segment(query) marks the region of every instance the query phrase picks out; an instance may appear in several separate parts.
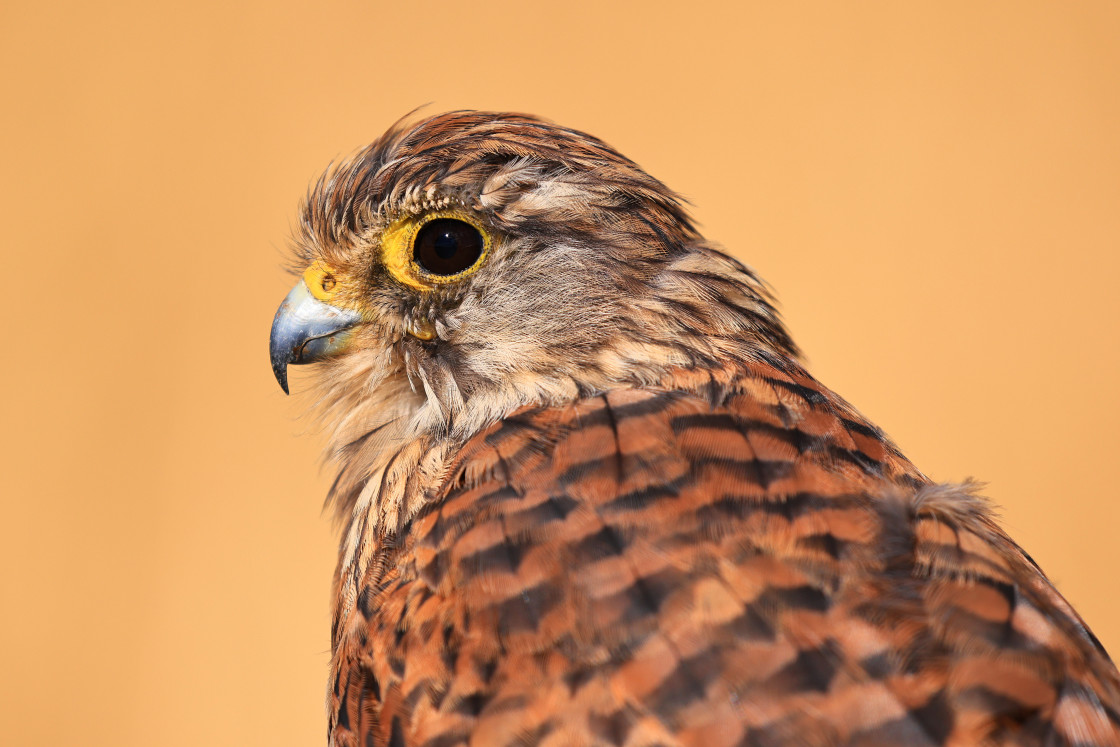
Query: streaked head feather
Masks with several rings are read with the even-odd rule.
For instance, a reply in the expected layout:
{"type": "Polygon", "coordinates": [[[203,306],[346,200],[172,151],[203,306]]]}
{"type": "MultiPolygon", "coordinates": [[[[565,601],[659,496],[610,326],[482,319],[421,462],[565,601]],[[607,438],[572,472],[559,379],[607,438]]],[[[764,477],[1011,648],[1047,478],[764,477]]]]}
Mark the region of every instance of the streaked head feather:
{"type": "MultiPolygon", "coordinates": [[[[770,293],[752,271],[703,240],[678,195],[597,138],[526,115],[463,111],[398,123],[374,143],[329,169],[313,186],[305,203],[296,244],[299,265],[319,260],[364,280],[363,292],[375,321],[358,329],[352,351],[320,366],[320,402],[330,423],[332,453],[343,467],[331,498],[347,523],[374,504],[391,504],[394,522],[407,519],[431,485],[412,479],[382,490],[368,486],[393,469],[399,454],[421,440],[432,453],[435,445],[460,444],[490,423],[528,404],[560,403],[616,386],[655,384],[674,368],[717,366],[727,361],[762,356],[793,359],[798,355],[776,312],[770,293]],[[500,236],[481,270],[456,285],[422,293],[394,282],[379,267],[379,233],[394,219],[456,204],[475,213],[500,236]],[[430,321],[437,339],[424,343],[407,335],[410,318],[430,321]]],[[[428,465],[431,480],[441,477],[439,465],[428,465]]]]}

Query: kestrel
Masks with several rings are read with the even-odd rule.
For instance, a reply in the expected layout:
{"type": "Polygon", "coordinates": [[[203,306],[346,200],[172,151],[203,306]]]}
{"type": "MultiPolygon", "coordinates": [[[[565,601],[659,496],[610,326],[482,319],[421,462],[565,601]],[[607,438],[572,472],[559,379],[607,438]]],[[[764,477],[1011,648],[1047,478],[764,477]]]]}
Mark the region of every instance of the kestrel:
{"type": "Polygon", "coordinates": [[[277,312],[270,337],[273,370],[286,392],[288,364],[317,362],[318,399],[339,471],[329,497],[342,527],[335,591],[328,701],[331,745],[719,747],[777,745],[1120,745],[1120,676],[1101,645],[1028,555],[1003,532],[974,486],[937,484],[921,473],[877,427],[807,373],[764,285],[753,272],[701,236],[675,193],[595,137],[526,115],[464,111],[401,124],[320,178],[305,201],[297,239],[300,279],[277,312]]]}

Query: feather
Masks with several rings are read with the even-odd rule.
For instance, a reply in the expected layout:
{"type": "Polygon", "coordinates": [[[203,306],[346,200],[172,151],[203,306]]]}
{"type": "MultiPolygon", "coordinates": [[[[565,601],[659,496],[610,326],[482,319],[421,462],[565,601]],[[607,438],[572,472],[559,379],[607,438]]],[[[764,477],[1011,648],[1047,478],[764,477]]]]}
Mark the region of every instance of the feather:
{"type": "Polygon", "coordinates": [[[1083,621],[1022,549],[1004,533],[977,483],[939,485],[922,474],[881,431],[806,371],[768,288],[754,272],[699,235],[681,198],[601,140],[527,115],[462,111],[400,122],[371,146],[328,169],[306,197],[295,264],[323,263],[351,281],[364,313],[346,353],[320,363],[318,404],[340,472],[329,497],[343,528],[333,610],[329,732],[332,745],[644,745],[1033,744],[1120,745],[1120,673],[1083,621]],[[491,241],[478,269],[420,289],[395,280],[380,255],[383,230],[436,211],[469,212],[491,241]],[[407,334],[411,319],[429,319],[436,333],[429,341],[407,334]]]}

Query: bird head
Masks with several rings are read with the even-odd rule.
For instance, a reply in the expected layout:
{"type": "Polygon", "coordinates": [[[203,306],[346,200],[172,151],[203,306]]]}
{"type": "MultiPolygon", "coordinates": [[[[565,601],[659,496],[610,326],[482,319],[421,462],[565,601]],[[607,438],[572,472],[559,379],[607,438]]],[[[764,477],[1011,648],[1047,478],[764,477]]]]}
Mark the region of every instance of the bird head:
{"type": "Polygon", "coordinates": [[[335,415],[337,448],[394,420],[465,437],[525,404],[566,402],[588,393],[624,384],[655,384],[674,368],[717,365],[730,358],[763,354],[796,355],[764,288],[749,269],[710,246],[700,236],[677,195],[598,138],[526,115],[463,111],[398,124],[376,142],[328,170],[312,187],[303,208],[296,245],[299,280],[276,314],[270,343],[273,371],[286,392],[288,364],[319,363],[323,405],[335,415]]]}

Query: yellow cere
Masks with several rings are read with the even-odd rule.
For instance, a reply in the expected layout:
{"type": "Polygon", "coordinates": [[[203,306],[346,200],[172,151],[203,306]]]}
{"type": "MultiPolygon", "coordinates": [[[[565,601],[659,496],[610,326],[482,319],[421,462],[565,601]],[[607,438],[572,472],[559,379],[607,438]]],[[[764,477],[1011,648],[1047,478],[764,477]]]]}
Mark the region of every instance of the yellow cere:
{"type": "Polygon", "coordinates": [[[332,302],[335,294],[339,288],[338,280],[329,267],[320,261],[315,261],[304,271],[303,278],[310,292],[316,299],[328,303],[332,302]]]}
{"type": "Polygon", "coordinates": [[[311,295],[316,299],[337,308],[354,310],[364,313],[364,309],[360,296],[361,289],[352,282],[352,278],[343,275],[322,261],[315,261],[303,272],[303,280],[311,295]]]}
{"type": "Polygon", "coordinates": [[[491,237],[487,228],[472,214],[464,210],[451,209],[430,212],[420,216],[408,216],[393,222],[382,232],[381,243],[383,265],[396,280],[409,287],[419,290],[431,290],[440,285],[457,281],[474,273],[484,262],[491,248],[491,237]],[[483,248],[479,259],[468,269],[455,275],[437,276],[425,271],[413,258],[413,242],[419,230],[431,220],[447,218],[463,221],[475,227],[483,238],[483,248]]]}

